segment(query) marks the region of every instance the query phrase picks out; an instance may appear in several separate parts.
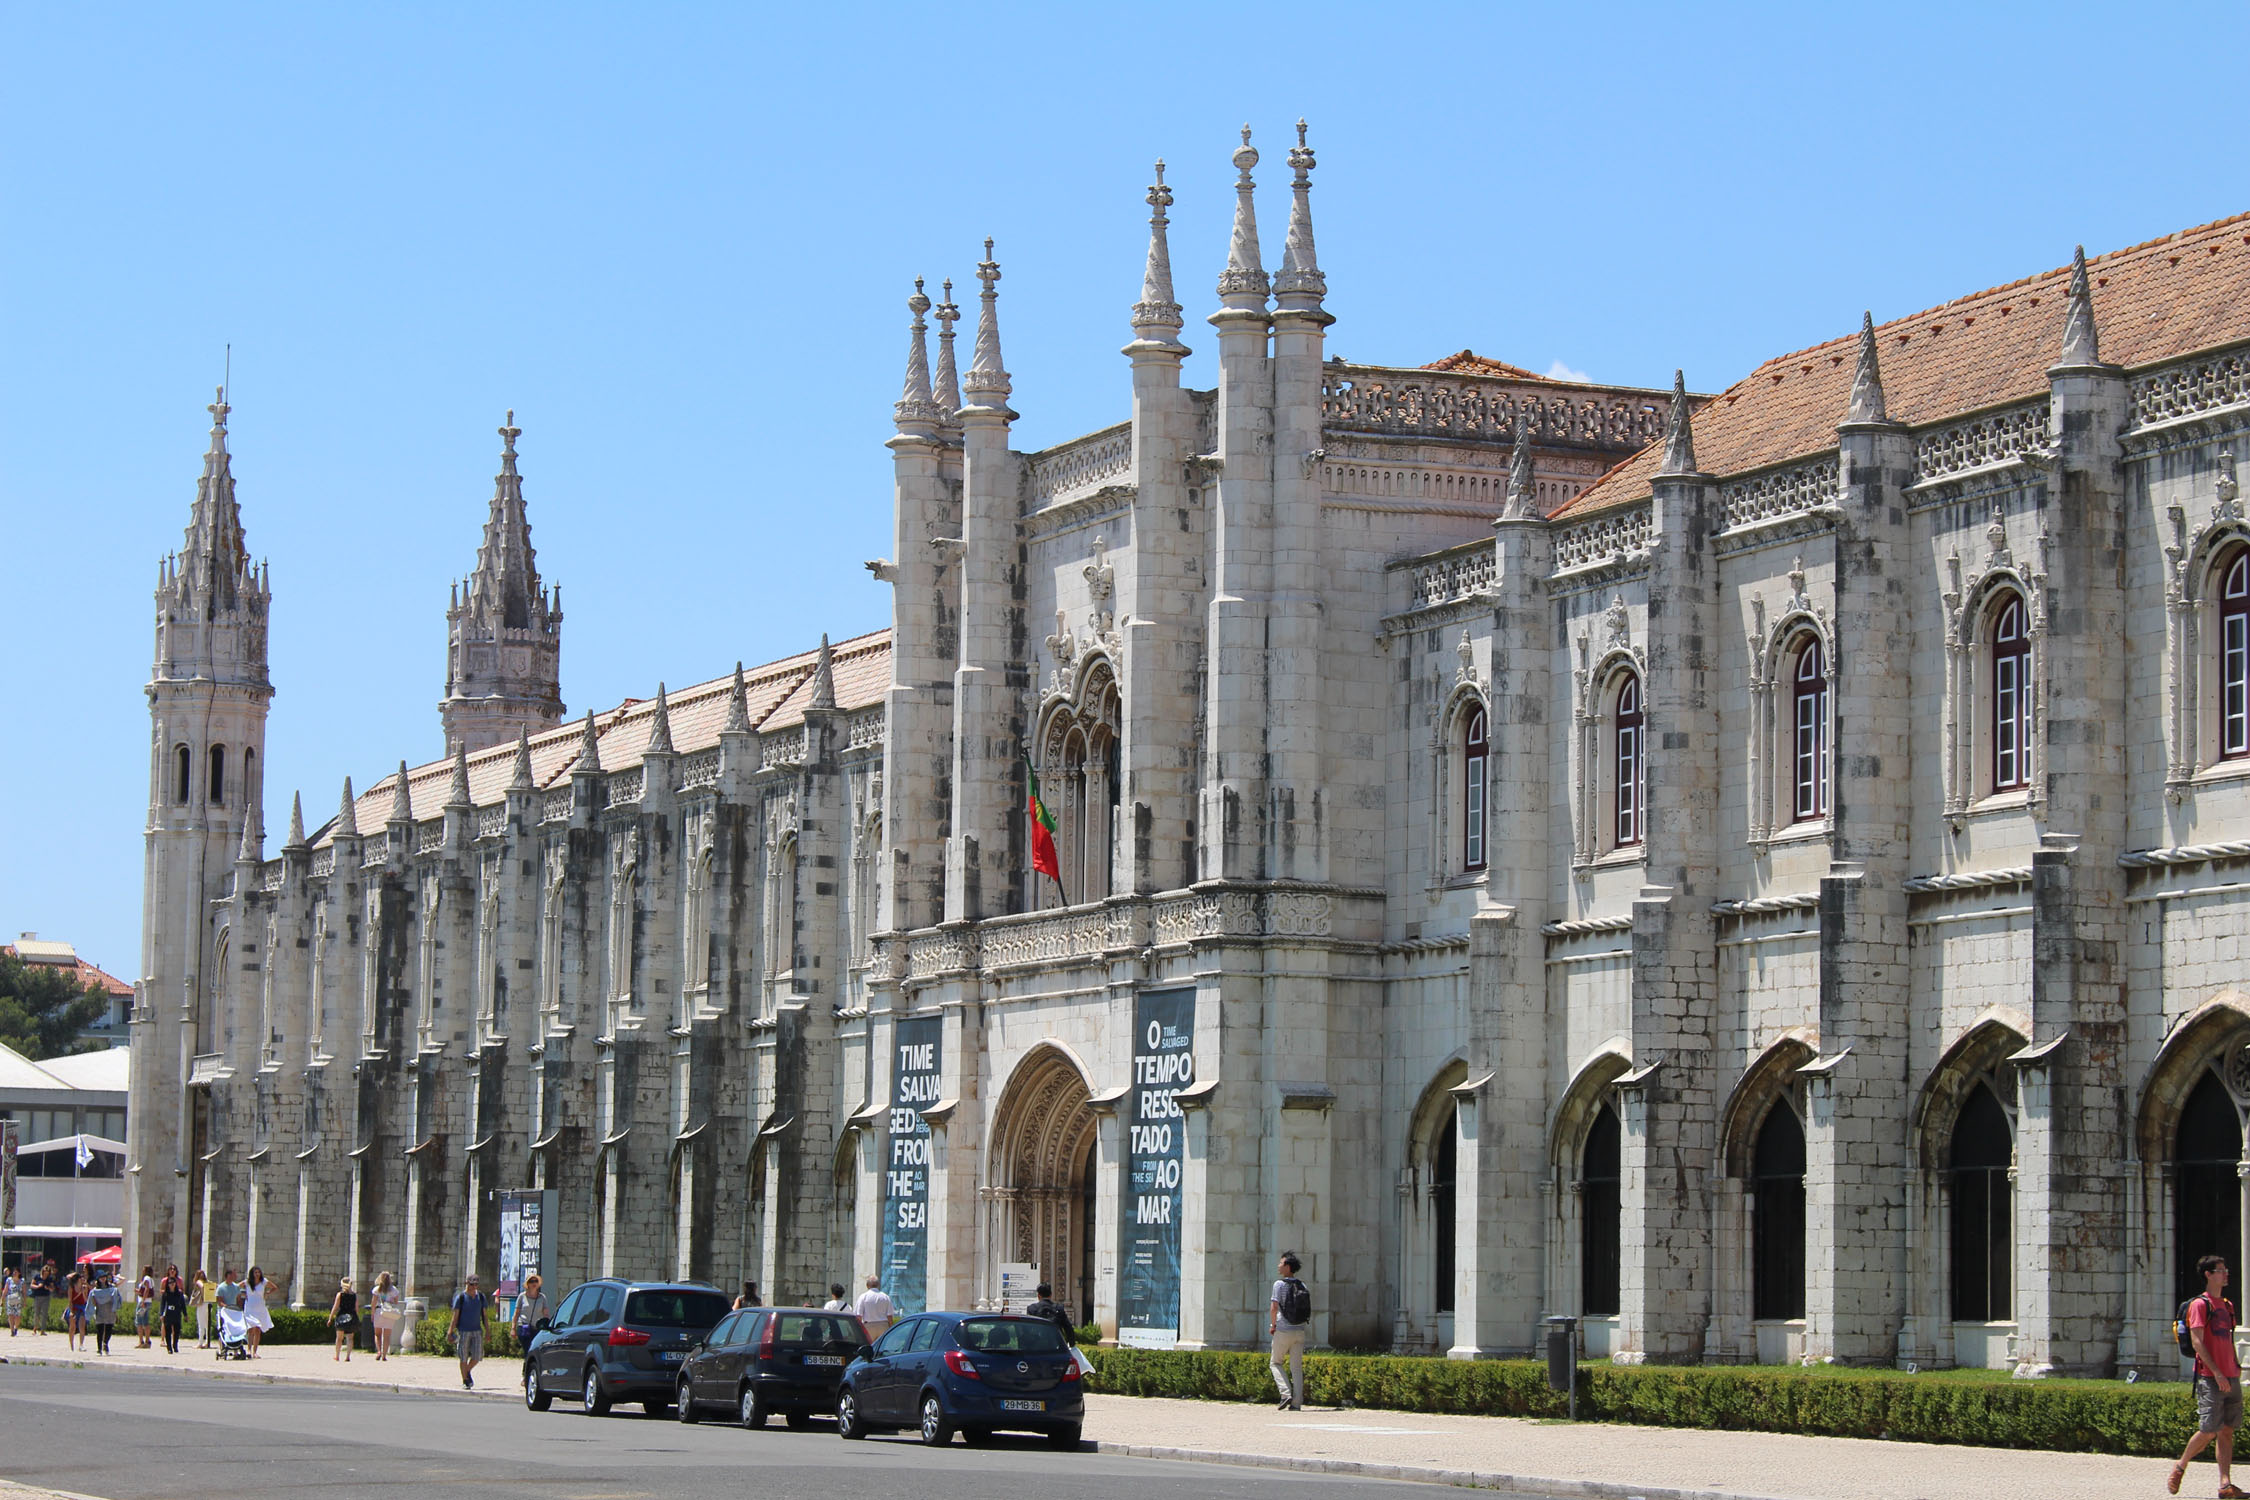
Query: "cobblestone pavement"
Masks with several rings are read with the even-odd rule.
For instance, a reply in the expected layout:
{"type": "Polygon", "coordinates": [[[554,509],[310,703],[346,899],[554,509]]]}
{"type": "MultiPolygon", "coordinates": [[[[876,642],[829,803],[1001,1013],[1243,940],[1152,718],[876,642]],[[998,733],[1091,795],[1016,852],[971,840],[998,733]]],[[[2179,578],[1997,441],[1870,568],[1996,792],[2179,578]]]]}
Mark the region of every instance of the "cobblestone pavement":
{"type": "MultiPolygon", "coordinates": [[[[1967,1495],[1986,1500],[2111,1500],[2120,1495],[2161,1494],[2168,1464],[2161,1460],[1765,1434],[1328,1409],[1284,1415],[1264,1405],[1090,1396],[1086,1435],[1108,1451],[1156,1457],[1181,1457],[1377,1478],[1422,1479],[1559,1495],[1676,1497],[1692,1495],[1788,1500],[1933,1500],[1967,1495]]],[[[270,1347],[255,1361],[221,1363],[189,1344],[175,1357],[120,1341],[107,1360],[89,1354],[76,1361],[90,1368],[187,1370],[227,1380],[315,1382],[473,1398],[461,1389],[455,1361],[407,1354],[380,1363],[362,1351],[348,1364],[334,1361],[325,1347],[270,1347]]],[[[519,1400],[514,1360],[488,1360],[473,1399],[519,1400]]],[[[0,1338],[0,1359],[70,1361],[58,1335],[42,1340],[0,1338]]],[[[2207,1461],[2192,1469],[2182,1495],[2214,1495],[2216,1471],[2207,1461]]]]}

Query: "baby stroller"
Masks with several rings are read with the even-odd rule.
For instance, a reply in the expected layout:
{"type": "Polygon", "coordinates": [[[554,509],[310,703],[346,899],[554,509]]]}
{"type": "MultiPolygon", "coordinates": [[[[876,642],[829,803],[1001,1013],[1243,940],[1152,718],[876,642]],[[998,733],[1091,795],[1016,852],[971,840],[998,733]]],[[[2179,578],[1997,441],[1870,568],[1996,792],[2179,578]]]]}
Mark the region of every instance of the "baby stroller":
{"type": "Polygon", "coordinates": [[[221,1360],[232,1359],[247,1361],[250,1357],[248,1334],[249,1324],[246,1312],[222,1306],[218,1311],[218,1340],[214,1357],[221,1360]]]}

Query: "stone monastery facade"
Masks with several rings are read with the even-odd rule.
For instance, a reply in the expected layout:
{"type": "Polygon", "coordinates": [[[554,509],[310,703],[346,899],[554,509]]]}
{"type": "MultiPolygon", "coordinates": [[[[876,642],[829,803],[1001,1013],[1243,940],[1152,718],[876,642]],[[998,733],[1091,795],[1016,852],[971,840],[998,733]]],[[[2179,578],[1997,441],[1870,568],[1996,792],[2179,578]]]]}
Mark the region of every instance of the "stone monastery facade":
{"type": "Polygon", "coordinates": [[[1546,1314],[1583,1314],[1591,1350],[1627,1360],[1824,1360],[2177,1374],[2164,1327],[2195,1255],[2243,1252],[2243,1112],[2250,1099],[2250,672],[2250,535],[2234,457],[2250,442],[2250,219],[2233,219],[2041,274],[1773,359],[1715,397],[1560,382],[1466,354],[1418,369],[1329,358],[1301,126],[1281,269],[1264,269],[1246,130],[1216,311],[1217,389],[1186,389],[1160,167],[1143,292],[1130,314],[1128,419],[1044,452],[1017,452],[989,245],[969,368],[956,373],[954,304],[916,294],[896,437],[891,630],[564,722],[559,606],[537,576],[510,427],[476,572],[451,605],[445,760],[388,774],[265,858],[259,815],[270,583],[244,550],[220,399],[187,539],[158,579],[144,955],[134,1018],[130,1258],[266,1265],[306,1301],[384,1268],[427,1296],[498,1257],[497,1189],[554,1190],[548,1273],[754,1279],[776,1300],[878,1272],[906,1307],[987,1303],[1026,1264],[1123,1342],[1242,1347],[1259,1339],[1274,1255],[1305,1256],[1321,1342],[1480,1356],[1528,1351],[1546,1314]],[[1027,767],[1055,824],[1060,879],[1032,870],[1027,767]]]}

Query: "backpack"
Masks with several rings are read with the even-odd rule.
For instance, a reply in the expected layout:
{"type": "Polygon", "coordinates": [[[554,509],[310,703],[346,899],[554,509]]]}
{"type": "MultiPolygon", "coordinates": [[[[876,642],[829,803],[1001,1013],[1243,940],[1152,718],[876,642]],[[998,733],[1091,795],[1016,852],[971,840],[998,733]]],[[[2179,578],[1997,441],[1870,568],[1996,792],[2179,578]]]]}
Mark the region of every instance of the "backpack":
{"type": "Polygon", "coordinates": [[[2204,1294],[2199,1294],[2179,1304],[2173,1324],[2173,1331],[2182,1356],[2191,1360],[2196,1357],[2190,1321],[2190,1310],[2197,1301],[2204,1300],[2204,1294]]]}
{"type": "Polygon", "coordinates": [[[1287,1322],[1300,1325],[1308,1323],[1312,1314],[1312,1301],[1309,1291],[1298,1277],[1283,1278],[1283,1293],[1279,1303],[1280,1316],[1287,1322]]]}

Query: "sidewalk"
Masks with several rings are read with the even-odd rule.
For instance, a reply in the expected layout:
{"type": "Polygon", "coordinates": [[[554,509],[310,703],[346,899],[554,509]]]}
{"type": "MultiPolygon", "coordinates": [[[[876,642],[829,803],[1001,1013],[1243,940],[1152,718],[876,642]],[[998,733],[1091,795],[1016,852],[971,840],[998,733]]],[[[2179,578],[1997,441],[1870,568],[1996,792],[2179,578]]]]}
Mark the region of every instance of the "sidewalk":
{"type": "MultiPolygon", "coordinates": [[[[1106,1452],[1481,1487],[1485,1489],[1565,1496],[1781,1500],[2113,1500],[2120,1496],[2161,1495],[2168,1464],[2160,1460],[1782,1435],[1328,1409],[1285,1415],[1267,1406],[1090,1395],[1086,1435],[1106,1452]]],[[[283,1381],[486,1400],[519,1400],[514,1359],[488,1360],[475,1393],[462,1391],[453,1360],[403,1354],[381,1364],[362,1351],[348,1364],[334,1362],[327,1347],[279,1346],[248,1362],[220,1362],[188,1342],[177,1357],[117,1341],[109,1358],[69,1355],[59,1334],[38,1338],[0,1339],[0,1359],[23,1364],[79,1364],[88,1368],[174,1370],[228,1380],[283,1381]]],[[[2181,1494],[2208,1497],[2218,1488],[2214,1465],[2193,1466],[2181,1494]]]]}

